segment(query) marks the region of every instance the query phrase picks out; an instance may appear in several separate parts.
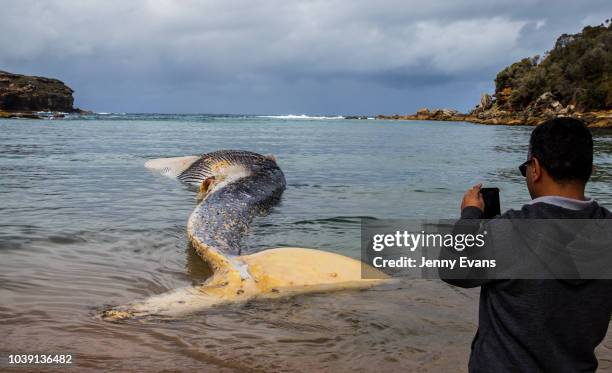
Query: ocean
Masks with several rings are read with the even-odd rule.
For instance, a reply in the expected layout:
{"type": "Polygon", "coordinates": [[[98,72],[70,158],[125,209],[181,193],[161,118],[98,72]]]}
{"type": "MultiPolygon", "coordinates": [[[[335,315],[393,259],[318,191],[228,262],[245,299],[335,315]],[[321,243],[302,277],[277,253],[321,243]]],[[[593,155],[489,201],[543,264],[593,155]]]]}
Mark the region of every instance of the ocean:
{"type": "MultiPolygon", "coordinates": [[[[224,115],[115,114],[109,113],[52,120],[0,120],[0,357],[18,353],[73,354],[73,366],[80,371],[106,369],[130,370],[305,371],[361,371],[395,369],[429,371],[465,371],[470,343],[476,329],[478,289],[462,290],[434,280],[412,280],[368,290],[309,295],[217,308],[172,320],[135,320],[111,324],[97,317],[103,309],[206,280],[211,273],[186,242],[186,220],[196,204],[195,193],[182,184],[152,173],[142,166],[149,159],[200,154],[221,149],[239,149],[274,155],[289,184],[279,205],[267,216],[256,220],[244,245],[249,252],[277,246],[311,247],[359,257],[361,218],[456,218],[464,190],[479,182],[500,188],[502,209],[518,208],[530,198],[517,166],[525,160],[531,127],[485,126],[459,122],[349,120],[338,117],[224,115]]],[[[608,208],[612,207],[612,131],[595,131],[595,172],[587,193],[608,208]]],[[[612,336],[599,349],[601,369],[612,369],[612,336]]]]}

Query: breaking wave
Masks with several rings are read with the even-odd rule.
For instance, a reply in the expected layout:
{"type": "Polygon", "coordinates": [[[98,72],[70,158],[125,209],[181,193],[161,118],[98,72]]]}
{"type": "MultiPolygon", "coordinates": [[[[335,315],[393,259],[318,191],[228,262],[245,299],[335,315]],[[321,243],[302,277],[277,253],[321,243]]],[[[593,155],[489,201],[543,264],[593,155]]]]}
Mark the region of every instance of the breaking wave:
{"type": "Polygon", "coordinates": [[[287,115],[266,115],[256,116],[259,118],[283,119],[287,119],[310,120],[321,120],[340,119],[344,119],[344,117],[342,116],[309,116],[304,114],[300,115],[296,115],[291,114],[287,115]]]}

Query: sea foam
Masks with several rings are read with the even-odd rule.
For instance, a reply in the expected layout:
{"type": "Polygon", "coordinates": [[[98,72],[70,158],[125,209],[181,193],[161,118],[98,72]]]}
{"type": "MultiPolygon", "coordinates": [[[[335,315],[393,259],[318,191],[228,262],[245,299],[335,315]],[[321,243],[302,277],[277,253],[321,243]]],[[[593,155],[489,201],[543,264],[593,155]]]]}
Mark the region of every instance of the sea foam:
{"type": "Polygon", "coordinates": [[[286,115],[266,115],[256,116],[259,118],[283,119],[287,119],[308,120],[321,120],[340,119],[344,119],[344,117],[342,116],[309,116],[304,114],[300,115],[297,115],[290,114],[286,115]]]}

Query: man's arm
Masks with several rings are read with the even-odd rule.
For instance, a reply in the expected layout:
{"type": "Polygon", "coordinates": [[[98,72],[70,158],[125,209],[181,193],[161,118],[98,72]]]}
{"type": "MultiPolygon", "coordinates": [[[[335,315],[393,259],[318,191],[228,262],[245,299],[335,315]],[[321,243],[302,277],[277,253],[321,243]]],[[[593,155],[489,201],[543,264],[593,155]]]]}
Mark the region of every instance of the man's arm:
{"type": "MultiPolygon", "coordinates": [[[[464,195],[461,206],[461,217],[456,223],[453,229],[453,234],[470,234],[474,235],[478,234],[481,230],[480,222],[483,217],[484,205],[484,201],[480,190],[483,184],[477,184],[467,191],[464,195]]],[[[442,280],[452,285],[465,288],[470,288],[480,286],[490,281],[483,276],[475,278],[470,278],[470,272],[474,273],[469,268],[463,271],[457,270],[452,270],[453,276],[446,275],[442,269],[439,273],[442,280]]],[[[462,256],[470,256],[477,255],[472,248],[469,252],[459,252],[452,248],[447,248],[443,247],[440,254],[440,259],[453,259],[458,260],[462,256]]]]}

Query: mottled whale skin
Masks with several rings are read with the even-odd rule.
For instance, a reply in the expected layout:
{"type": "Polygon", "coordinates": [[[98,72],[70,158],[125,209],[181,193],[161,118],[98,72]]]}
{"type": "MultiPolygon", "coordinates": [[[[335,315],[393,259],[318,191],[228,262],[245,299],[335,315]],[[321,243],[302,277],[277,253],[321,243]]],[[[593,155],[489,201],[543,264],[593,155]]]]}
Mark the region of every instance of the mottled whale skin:
{"type": "Polygon", "coordinates": [[[246,151],[222,150],[202,155],[151,160],[144,165],[148,168],[198,188],[198,204],[190,216],[187,225],[187,233],[193,247],[200,257],[213,268],[213,276],[199,286],[178,289],[137,302],[107,310],[102,315],[107,321],[146,316],[178,316],[221,304],[247,301],[256,298],[273,298],[306,293],[370,287],[387,281],[387,276],[357,260],[337,254],[314,249],[290,247],[268,249],[252,254],[243,254],[240,244],[254,218],[265,215],[278,203],[286,186],[285,176],[273,157],[246,151]],[[362,271],[370,271],[366,279],[362,278],[362,271]]]}

